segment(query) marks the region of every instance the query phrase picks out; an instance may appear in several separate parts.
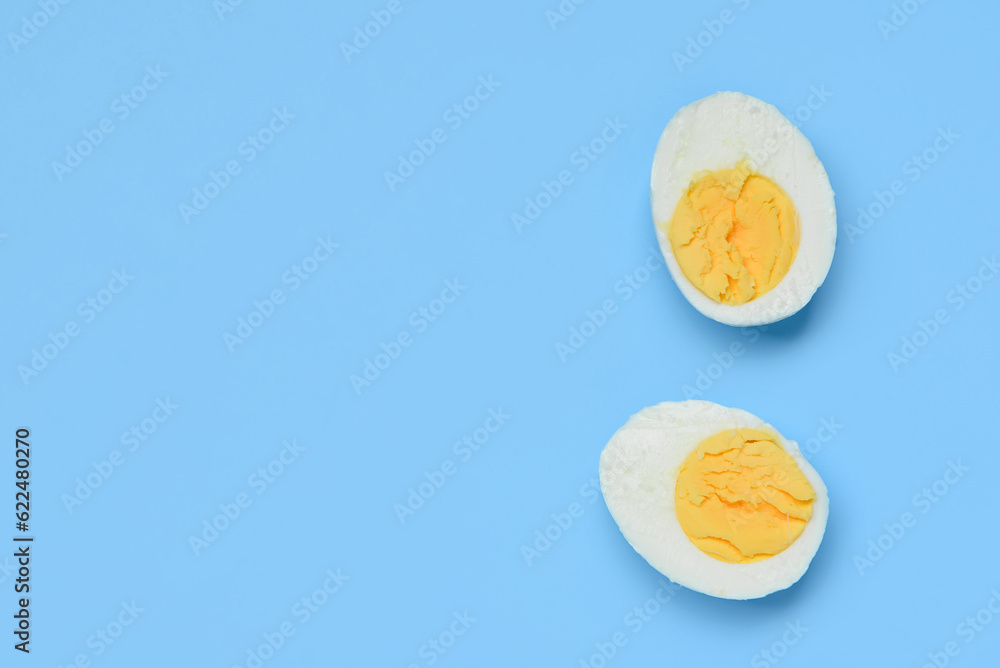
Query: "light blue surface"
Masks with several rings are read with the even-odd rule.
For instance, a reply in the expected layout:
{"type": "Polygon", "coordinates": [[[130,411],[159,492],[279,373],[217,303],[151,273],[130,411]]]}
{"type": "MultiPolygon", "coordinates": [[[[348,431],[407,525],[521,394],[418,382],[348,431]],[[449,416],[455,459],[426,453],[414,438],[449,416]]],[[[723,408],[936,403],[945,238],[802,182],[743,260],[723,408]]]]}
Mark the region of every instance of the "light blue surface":
{"type": "Polygon", "coordinates": [[[922,665],[955,641],[951,666],[992,667],[1000,654],[1000,616],[971,635],[963,620],[980,612],[1000,588],[998,561],[997,333],[1000,279],[975,284],[981,261],[1000,252],[996,204],[999,7],[988,2],[901,2],[894,32],[892,2],[588,2],[550,27],[558,1],[480,4],[401,1],[387,26],[348,62],[341,46],[390,2],[272,3],[248,0],[219,16],[212,3],[68,3],[29,38],[11,41],[40,4],[16,0],[3,7],[0,184],[3,430],[11,447],[2,466],[5,503],[13,507],[14,428],[31,428],[32,640],[30,658],[12,650],[13,573],[0,571],[5,665],[70,666],[79,654],[94,666],[250,666],[265,634],[293,630],[263,666],[764,666],[771,647],[783,666],[922,665]],[[701,397],[756,413],[805,446],[831,491],[828,533],[807,575],[791,589],[755,602],[724,602],[682,589],[644,620],[632,611],[656,596],[661,578],[625,542],[593,487],[599,453],[612,433],[642,406],[683,397],[701,372],[715,376],[701,397]],[[740,90],[764,99],[798,121],[828,170],[839,212],[838,248],[828,280],[805,310],[759,335],[712,323],[691,308],[661,268],[631,294],[616,285],[642,266],[655,242],[648,204],[648,174],[657,138],[678,107],[718,90],[740,90]],[[555,347],[609,298],[618,309],[578,352],[562,362],[555,347]],[[223,338],[275,289],[284,301],[233,353],[223,338]],[[104,120],[114,129],[60,181],[53,164],[104,120]],[[522,550],[575,502],[583,511],[529,566],[522,550]],[[519,233],[510,220],[565,169],[563,192],[519,233]],[[238,498],[250,504],[197,556],[189,539],[238,498]],[[359,395],[350,381],[386,348],[401,335],[409,345],[359,395]],[[438,131],[434,153],[392,190],[383,174],[438,131]],[[36,377],[18,371],[72,320],[80,329],[36,377]],[[908,511],[916,522],[869,568],[855,561],[908,511]],[[945,321],[906,364],[894,369],[889,358],[940,310],[945,321]],[[898,178],[906,190],[859,236],[846,230],[898,178]],[[66,497],[113,455],[122,464],[70,513],[66,497]],[[916,181],[911,160],[950,128],[959,136],[916,181]],[[969,468],[937,503],[913,499],[948,471],[950,461],[969,468]],[[610,122],[626,126],[594,161],[575,153],[610,122]],[[305,281],[293,274],[320,239],[340,246],[305,281]],[[187,223],[182,212],[215,173],[227,186],[187,223]],[[306,616],[301,603],[339,569],[350,579],[306,616]],[[402,524],[396,507],[424,482],[445,482],[402,524]],[[269,482],[254,473],[282,454],[286,439],[304,448],[269,482]],[[96,631],[114,634],[132,602],[143,610],[103,652],[96,631]],[[273,141],[259,152],[242,143],[274,120],[275,109],[273,141]],[[747,348],[726,370],[712,366],[734,340],[747,348]],[[478,89],[482,99],[465,119],[447,111],[478,89]],[[144,421],[151,434],[132,451],[121,435],[144,421]],[[425,643],[452,629],[463,632],[442,655],[425,643]],[[596,655],[618,632],[627,641],[608,662],[596,655]],[[117,271],[134,276],[119,293],[103,292],[117,271]],[[968,302],[950,291],[970,280],[980,291],[968,302]],[[134,109],[113,102],[147,82],[134,109]],[[689,39],[706,45],[678,68],[689,39]],[[91,314],[87,298],[112,301],[91,314]]]}

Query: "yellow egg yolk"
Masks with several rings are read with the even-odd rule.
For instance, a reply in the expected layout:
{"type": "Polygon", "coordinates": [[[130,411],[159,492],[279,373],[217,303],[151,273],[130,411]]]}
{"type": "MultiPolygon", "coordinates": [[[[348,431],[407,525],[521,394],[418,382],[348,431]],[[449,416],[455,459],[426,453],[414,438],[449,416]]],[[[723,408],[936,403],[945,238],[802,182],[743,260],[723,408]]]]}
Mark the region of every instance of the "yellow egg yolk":
{"type": "Polygon", "coordinates": [[[799,537],[812,515],[815,492],[792,456],[776,443],[778,437],[758,430],[744,428],[726,430],[703,440],[682,464],[675,488],[676,513],[682,529],[698,548],[713,558],[729,563],[750,563],[769,558],[785,550],[799,537]]]}
{"type": "Polygon", "coordinates": [[[772,180],[751,170],[745,160],[732,168],[698,174],[683,194],[667,227],[667,233],[674,255],[684,275],[698,290],[717,302],[733,305],[746,303],[772,290],[788,272],[795,256],[798,244],[798,215],[788,195],[772,180]]]}

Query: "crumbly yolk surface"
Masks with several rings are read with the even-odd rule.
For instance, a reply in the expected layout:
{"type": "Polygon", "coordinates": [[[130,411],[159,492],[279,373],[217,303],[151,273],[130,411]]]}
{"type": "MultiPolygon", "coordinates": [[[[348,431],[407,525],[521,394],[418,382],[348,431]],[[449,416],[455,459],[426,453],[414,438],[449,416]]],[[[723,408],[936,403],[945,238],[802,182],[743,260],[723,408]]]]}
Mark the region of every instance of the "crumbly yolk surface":
{"type": "Polygon", "coordinates": [[[733,305],[743,304],[763,295],[775,287],[788,272],[797,251],[799,232],[798,215],[788,195],[772,180],[751,170],[745,159],[733,168],[699,173],[683,194],[667,227],[667,235],[682,272],[697,289],[716,302],[733,305]]]}
{"type": "Polygon", "coordinates": [[[703,440],[682,464],[675,488],[676,513],[682,529],[698,548],[713,558],[729,563],[750,563],[769,558],[785,550],[799,537],[812,515],[815,492],[792,456],[776,443],[776,435],[752,429],[728,429],[703,440]]]}

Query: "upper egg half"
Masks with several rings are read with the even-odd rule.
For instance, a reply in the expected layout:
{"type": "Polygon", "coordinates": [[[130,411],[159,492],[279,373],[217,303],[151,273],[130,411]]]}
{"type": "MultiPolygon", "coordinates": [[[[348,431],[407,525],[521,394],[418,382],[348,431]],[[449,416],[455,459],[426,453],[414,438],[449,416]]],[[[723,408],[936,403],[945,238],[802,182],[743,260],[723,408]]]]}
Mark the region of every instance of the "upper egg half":
{"type": "Polygon", "coordinates": [[[805,135],[773,106],[741,92],[719,92],[681,108],[667,125],[656,148],[651,175],[651,205],[658,240],[672,277],[687,300],[701,313],[719,322],[734,326],[764,325],[786,318],[803,308],[826,278],[834,253],[837,232],[834,194],[824,168],[805,135]]]}

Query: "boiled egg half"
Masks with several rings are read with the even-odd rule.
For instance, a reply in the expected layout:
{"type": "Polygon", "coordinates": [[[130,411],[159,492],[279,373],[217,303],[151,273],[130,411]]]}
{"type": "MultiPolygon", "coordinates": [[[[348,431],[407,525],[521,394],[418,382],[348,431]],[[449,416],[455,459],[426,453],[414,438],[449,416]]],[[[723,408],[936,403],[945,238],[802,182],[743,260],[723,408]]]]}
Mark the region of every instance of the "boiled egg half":
{"type": "Polygon", "coordinates": [[[599,474],[604,501],[626,540],[652,566],[677,584],[712,596],[731,599],[756,599],[791,586],[805,573],[821,542],[827,522],[829,504],[826,487],[816,470],[805,460],[795,442],[785,439],[776,429],[751,413],[705,401],[664,402],[641,410],[614,434],[600,455],[599,474]]]}
{"type": "Polygon", "coordinates": [[[834,254],[836,235],[835,197],[826,172],[808,139],[775,106],[739,92],[719,92],[681,108],[667,125],[656,148],[651,175],[651,203],[657,237],[669,271],[685,298],[700,312],[716,321],[735,326],[764,325],[786,318],[803,308],[826,278],[834,254]]]}

